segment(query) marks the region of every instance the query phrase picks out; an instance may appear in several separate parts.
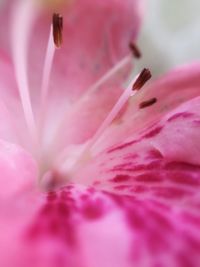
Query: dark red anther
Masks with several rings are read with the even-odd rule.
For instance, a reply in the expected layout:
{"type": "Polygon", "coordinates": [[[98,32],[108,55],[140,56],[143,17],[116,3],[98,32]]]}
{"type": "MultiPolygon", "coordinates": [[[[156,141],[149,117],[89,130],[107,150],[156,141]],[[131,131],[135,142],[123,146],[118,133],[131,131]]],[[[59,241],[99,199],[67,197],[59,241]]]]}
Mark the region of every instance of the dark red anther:
{"type": "Polygon", "coordinates": [[[141,58],[142,55],[141,52],[136,44],[132,42],[130,42],[129,47],[134,57],[138,59],[141,58]]]}
{"type": "Polygon", "coordinates": [[[157,102],[157,98],[153,97],[155,98],[152,98],[148,100],[144,101],[139,104],[139,108],[142,109],[150,106],[156,103],[157,102]]]}
{"type": "Polygon", "coordinates": [[[62,39],[63,23],[63,18],[60,14],[56,13],[54,13],[52,19],[53,31],[53,35],[54,43],[57,48],[60,48],[62,44],[63,38],[62,39]]]}
{"type": "Polygon", "coordinates": [[[141,89],[148,80],[152,77],[151,73],[149,69],[144,68],[141,72],[136,80],[133,85],[132,90],[137,90],[137,91],[141,89]]]}

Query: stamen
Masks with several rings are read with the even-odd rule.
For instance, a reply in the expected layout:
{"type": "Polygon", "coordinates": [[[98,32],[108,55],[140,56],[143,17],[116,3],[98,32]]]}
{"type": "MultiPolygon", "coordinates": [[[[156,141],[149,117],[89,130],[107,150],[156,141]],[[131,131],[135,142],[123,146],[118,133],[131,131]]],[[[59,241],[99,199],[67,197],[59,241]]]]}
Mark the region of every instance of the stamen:
{"type": "MultiPolygon", "coordinates": [[[[115,75],[121,70],[125,68],[127,66],[132,62],[132,55],[129,54],[120,61],[110,70],[102,77],[95,83],[87,89],[86,93],[80,98],[78,102],[77,101],[73,107],[71,107],[71,112],[82,100],[83,102],[84,98],[87,98],[88,94],[90,94],[96,90],[102,85],[105,83],[115,75]]],[[[59,125],[55,135],[54,140],[58,140],[60,133],[63,129],[63,125],[65,124],[65,120],[68,115],[69,117],[69,112],[67,109],[67,112],[65,112],[60,124],[59,125]]]]}
{"type": "Polygon", "coordinates": [[[131,81],[128,87],[123,93],[113,108],[96,133],[93,137],[89,144],[90,148],[91,149],[102,134],[106,128],[110,125],[117,115],[124,105],[128,100],[130,96],[132,96],[139,90],[138,88],[143,86],[148,79],[150,79],[151,75],[150,71],[146,69],[144,69],[140,74],[131,81]],[[133,88],[135,88],[134,90],[134,94],[133,92],[133,88]]]}
{"type": "Polygon", "coordinates": [[[141,89],[144,85],[151,77],[151,71],[150,73],[149,69],[144,68],[141,73],[140,73],[138,77],[134,83],[132,87],[133,92],[135,90],[137,91],[141,89]]]}
{"type": "Polygon", "coordinates": [[[60,48],[62,43],[63,38],[62,37],[63,23],[63,19],[61,15],[57,13],[54,13],[53,16],[52,20],[53,28],[53,35],[55,46],[58,48],[60,48]]]}
{"type": "Polygon", "coordinates": [[[46,53],[44,63],[43,73],[42,77],[41,92],[40,112],[39,129],[39,133],[41,140],[42,138],[41,133],[42,133],[46,110],[46,102],[48,93],[48,89],[51,71],[53,63],[53,59],[55,54],[55,48],[59,45],[61,45],[62,36],[62,32],[61,28],[63,23],[62,18],[59,14],[53,14],[52,19],[52,24],[50,28],[49,38],[48,41],[46,53]]]}
{"type": "Polygon", "coordinates": [[[130,55],[129,55],[125,57],[120,61],[112,68],[103,76],[86,91],[90,92],[94,90],[95,90],[102,85],[107,81],[119,71],[124,68],[129,64],[130,64],[132,60],[132,56],[130,55]]]}
{"type": "Polygon", "coordinates": [[[157,98],[153,97],[155,98],[152,98],[148,100],[144,101],[139,104],[139,108],[142,109],[150,106],[156,103],[157,102],[157,98]]]}
{"type": "MultiPolygon", "coordinates": [[[[138,89],[137,89],[133,91],[133,85],[138,84],[138,79],[140,80],[144,75],[144,69],[140,74],[133,79],[132,80],[126,90],[123,92],[121,96],[108,115],[92,138],[88,143],[76,161],[73,167],[75,170],[76,168],[75,167],[81,162],[87,160],[90,156],[90,152],[91,150],[100,138],[106,129],[112,122],[125,104],[131,96],[135,95],[138,91],[138,89]]],[[[145,72],[149,72],[148,73],[148,77],[147,74],[144,76],[150,78],[150,71],[145,69],[145,72]]],[[[65,153],[66,152],[62,153],[59,159],[63,159],[65,154],[65,153]]],[[[138,86],[135,87],[138,88],[138,86]]]]}
{"type": "Polygon", "coordinates": [[[50,30],[50,31],[48,43],[45,58],[44,65],[42,78],[41,93],[41,106],[44,107],[46,98],[47,98],[48,89],[50,74],[52,66],[54,56],[55,52],[55,46],[53,40],[53,30],[51,25],[50,30]]]}
{"type": "Polygon", "coordinates": [[[29,91],[27,72],[27,65],[28,43],[33,23],[37,14],[33,4],[34,1],[20,1],[16,3],[13,11],[12,31],[12,49],[14,65],[15,73],[22,105],[27,126],[32,137],[35,143],[36,139],[36,127],[30,98],[29,91]]]}
{"type": "Polygon", "coordinates": [[[136,44],[132,42],[130,42],[129,47],[131,50],[134,57],[138,59],[141,58],[142,55],[141,52],[136,44]]]}

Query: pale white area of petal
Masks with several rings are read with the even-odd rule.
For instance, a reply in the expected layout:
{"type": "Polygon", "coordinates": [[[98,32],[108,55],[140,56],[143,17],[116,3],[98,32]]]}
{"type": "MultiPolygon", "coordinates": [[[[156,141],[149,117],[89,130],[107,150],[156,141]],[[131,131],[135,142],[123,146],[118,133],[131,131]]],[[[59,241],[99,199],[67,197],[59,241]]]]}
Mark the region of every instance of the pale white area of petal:
{"type": "Polygon", "coordinates": [[[87,267],[108,267],[112,266],[119,267],[130,267],[131,265],[129,259],[130,257],[131,245],[133,238],[133,233],[130,233],[130,230],[124,220],[122,213],[116,211],[106,216],[102,219],[89,223],[82,224],[80,227],[80,241],[83,245],[82,250],[87,267]]]}
{"type": "Polygon", "coordinates": [[[0,192],[0,198],[1,200],[5,198],[7,199],[12,196],[12,197],[24,190],[26,187],[30,187],[34,188],[36,184],[37,174],[37,170],[36,163],[28,153],[21,148],[16,145],[0,140],[0,173],[1,171],[0,180],[1,185],[0,192]]]}

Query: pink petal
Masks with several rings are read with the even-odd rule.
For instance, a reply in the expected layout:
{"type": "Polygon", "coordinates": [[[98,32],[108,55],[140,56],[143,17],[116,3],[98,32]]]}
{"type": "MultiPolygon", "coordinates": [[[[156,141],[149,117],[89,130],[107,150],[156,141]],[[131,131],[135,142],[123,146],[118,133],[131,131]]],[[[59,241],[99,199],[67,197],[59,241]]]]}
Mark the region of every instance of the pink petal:
{"type": "MultiPolygon", "coordinates": [[[[71,266],[98,267],[102,266],[115,267],[130,267],[134,266],[165,267],[173,266],[182,267],[195,267],[200,260],[199,252],[200,246],[200,234],[199,230],[200,220],[199,211],[200,203],[199,199],[200,155],[199,139],[200,105],[200,97],[196,97],[180,105],[169,112],[158,121],[133,135],[127,135],[120,141],[99,154],[87,165],[78,171],[75,182],[87,184],[90,186],[70,185],[36,198],[26,197],[26,209],[33,207],[25,219],[20,217],[17,211],[12,219],[5,219],[17,241],[9,253],[9,257],[4,254],[0,257],[0,263],[7,267],[23,266],[38,267],[71,266]]],[[[3,242],[9,246],[10,235],[6,235],[3,242]]],[[[110,140],[114,131],[110,131],[110,140]]]]}
{"type": "Polygon", "coordinates": [[[55,75],[52,75],[52,82],[60,85],[60,90],[67,90],[69,96],[75,96],[86,90],[92,84],[98,79],[124,56],[128,53],[130,41],[135,39],[137,35],[141,18],[141,2],[129,0],[121,2],[121,1],[112,0],[104,2],[98,0],[96,1],[89,0],[81,1],[80,0],[75,2],[74,6],[69,12],[65,19],[64,32],[64,36],[65,40],[62,49],[57,52],[55,63],[55,75]]]}
{"type": "MultiPolygon", "coordinates": [[[[83,1],[79,0],[74,2],[68,11],[64,15],[64,40],[62,48],[56,51],[50,82],[49,98],[48,101],[50,114],[55,114],[55,109],[60,110],[62,114],[71,103],[75,101],[109,70],[125,56],[129,53],[129,44],[131,40],[135,40],[137,36],[142,14],[142,5],[141,1],[137,1],[128,0],[123,2],[114,0],[105,2],[88,0],[83,1]]],[[[46,18],[43,16],[36,26],[37,31],[33,38],[31,49],[32,53],[31,58],[31,72],[36,74],[31,79],[32,88],[40,88],[40,76],[36,75],[41,73],[41,61],[44,57],[44,53],[50,20],[50,17],[46,18]],[[37,43],[33,40],[37,39],[37,43]]],[[[119,81],[118,85],[119,87],[130,72],[131,67],[130,63],[125,69],[123,77],[119,81]]]]}
{"type": "MultiPolygon", "coordinates": [[[[177,201],[172,205],[169,203],[162,203],[158,198],[154,200],[150,197],[145,197],[138,199],[133,196],[101,192],[92,188],[88,188],[72,185],[61,189],[43,196],[40,202],[36,206],[37,208],[34,217],[31,211],[29,224],[27,218],[21,217],[14,221],[10,219],[7,223],[12,230],[12,237],[15,237],[15,242],[9,251],[9,258],[7,254],[1,254],[0,261],[7,267],[24,266],[37,267],[64,267],[71,266],[98,267],[103,266],[114,267],[151,266],[180,266],[195,266],[199,259],[199,248],[200,244],[199,233],[199,223],[200,218],[197,212],[189,210],[181,205],[177,205],[177,201]]],[[[3,248],[5,248],[5,243],[11,245],[7,239],[11,237],[7,234],[3,248]]],[[[26,206],[31,206],[30,201],[26,201],[26,206]]]]}
{"type": "Polygon", "coordinates": [[[21,148],[16,145],[0,140],[0,168],[1,172],[0,181],[1,185],[0,192],[0,199],[8,199],[16,194],[21,193],[29,187],[33,189],[36,185],[36,181],[38,173],[37,172],[37,168],[36,164],[30,155],[21,148]]]}
{"type": "MultiPolygon", "coordinates": [[[[71,99],[78,96],[97,80],[109,69],[128,53],[129,49],[129,42],[136,38],[140,24],[141,17],[143,9],[143,5],[141,1],[135,0],[136,1],[128,0],[122,2],[117,0],[109,0],[104,3],[98,0],[94,1],[90,0],[78,0],[73,2],[70,6],[61,11],[64,17],[64,41],[62,49],[56,51],[55,61],[53,68],[50,87],[53,95],[63,93],[66,97],[66,93],[71,99]]],[[[52,14],[44,11],[36,23],[30,46],[31,67],[30,71],[31,87],[34,93],[40,88],[43,63],[51,21],[52,14]]],[[[6,22],[10,18],[13,2],[7,0],[1,9],[1,18],[4,22],[6,17],[6,22]]],[[[4,28],[1,28],[1,46],[7,51],[8,43],[7,34],[5,34],[4,28]]]]}
{"type": "Polygon", "coordinates": [[[183,66],[176,69],[172,71],[168,74],[154,82],[150,83],[148,85],[129,101],[129,103],[124,111],[125,111],[105,133],[104,137],[102,137],[102,142],[98,144],[101,150],[105,147],[118,142],[122,142],[125,136],[130,136],[135,134],[159,120],[167,113],[186,101],[200,95],[199,94],[200,74],[200,63],[194,63],[192,64],[183,66]],[[139,104],[144,101],[152,98],[157,97],[157,103],[152,106],[143,109],[139,109],[139,104]]]}
{"type": "MultiPolygon", "coordinates": [[[[111,0],[106,2],[86,0],[82,1],[79,0],[74,2],[70,8],[62,11],[65,23],[64,30],[64,43],[62,48],[56,52],[54,65],[52,71],[48,101],[48,130],[52,125],[53,129],[61,117],[66,117],[65,123],[71,128],[70,132],[63,129],[63,133],[68,132],[61,139],[68,140],[68,143],[73,142],[82,142],[89,138],[94,133],[105,116],[114,103],[116,98],[107,98],[106,94],[118,97],[120,88],[122,83],[127,77],[130,70],[131,64],[127,64],[120,74],[118,73],[111,79],[112,83],[112,91],[105,92],[108,86],[111,90],[110,81],[103,85],[104,90],[102,92],[96,91],[86,102],[75,103],[75,108],[67,114],[67,106],[85,91],[100,78],[105,73],[123,58],[129,51],[129,42],[136,39],[143,9],[143,3],[137,0],[133,1],[129,0],[121,2],[122,1],[111,0]],[[73,132],[78,132],[73,121],[81,122],[83,129],[87,123],[88,130],[82,136],[78,136],[73,132]],[[95,105],[98,110],[97,115],[92,121],[88,121],[88,116],[89,112],[95,105]],[[95,101],[100,98],[99,103],[95,101]],[[84,118],[80,116],[84,113],[84,118]]],[[[30,82],[31,98],[35,113],[37,115],[40,91],[41,87],[41,77],[45,52],[51,21],[51,15],[44,12],[38,20],[36,24],[30,45],[30,54],[28,60],[29,71],[28,78],[30,82]]],[[[18,4],[18,1],[6,1],[1,9],[1,16],[2,21],[10,19],[13,3],[18,4]]],[[[3,27],[1,28],[3,40],[0,40],[1,46],[9,55],[8,47],[10,47],[3,27]]],[[[27,143],[22,136],[23,146],[29,148],[27,143]]],[[[17,111],[21,109],[17,105],[17,111]]],[[[2,137],[6,136],[3,132],[2,137]]],[[[19,117],[23,118],[23,114],[19,117]]]]}
{"type": "MultiPolygon", "coordinates": [[[[199,95],[200,71],[199,63],[194,63],[194,64],[181,67],[173,71],[157,81],[153,82],[148,85],[129,101],[129,103],[123,108],[121,113],[115,120],[111,127],[109,127],[106,131],[102,141],[97,147],[102,150],[105,147],[120,141],[123,140],[125,135],[129,136],[158,120],[165,114],[187,100],[199,95]],[[151,99],[152,97],[156,97],[158,101],[155,105],[144,109],[139,109],[139,105],[142,101],[151,99]]],[[[67,129],[60,134],[60,147],[72,143],[83,143],[93,136],[121,94],[120,88],[116,88],[117,82],[119,85],[119,80],[112,79],[107,86],[103,86],[100,90],[91,91],[87,96],[76,103],[70,111],[66,114],[65,123],[67,129]]]]}
{"type": "Polygon", "coordinates": [[[15,79],[11,61],[1,50],[0,52],[0,70],[1,74],[0,81],[0,122],[1,120],[0,129],[0,138],[5,140],[11,142],[17,143],[27,148],[30,148],[29,141],[27,138],[27,129],[25,124],[24,117],[20,100],[15,79]]]}

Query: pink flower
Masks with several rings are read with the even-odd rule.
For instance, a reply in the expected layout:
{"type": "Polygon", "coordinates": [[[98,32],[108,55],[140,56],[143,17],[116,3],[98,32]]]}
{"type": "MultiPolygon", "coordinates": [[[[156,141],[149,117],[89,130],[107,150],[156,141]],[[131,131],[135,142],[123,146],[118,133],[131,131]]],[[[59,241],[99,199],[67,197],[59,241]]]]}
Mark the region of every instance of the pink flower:
{"type": "MultiPolygon", "coordinates": [[[[61,9],[64,16],[63,47],[55,52],[50,35],[49,47],[44,68],[43,66],[50,23],[49,7],[44,3],[42,14],[38,12],[41,8],[35,6],[35,2],[19,1],[9,1],[2,10],[1,19],[4,23],[11,19],[11,43],[8,39],[8,30],[1,28],[0,77],[1,98],[0,107],[1,124],[0,131],[0,168],[1,172],[0,207],[0,266],[9,267],[102,267],[147,267],[196,266],[200,260],[199,206],[200,148],[199,138],[200,116],[199,94],[200,76],[199,64],[183,67],[138,91],[134,90],[131,98],[132,84],[123,92],[123,81],[126,80],[130,69],[131,57],[128,46],[136,37],[142,10],[141,1],[97,0],[64,1],[66,5],[61,9]],[[121,102],[128,99],[124,106],[117,102],[119,98],[121,102]],[[30,27],[37,16],[37,24],[31,27],[30,27]],[[49,76],[52,59],[53,63],[49,81],[49,76]],[[105,117],[107,123],[101,127],[105,117]],[[112,121],[107,117],[110,113],[112,121]]],[[[58,21],[57,38],[58,43],[62,26],[58,21]]]]}

